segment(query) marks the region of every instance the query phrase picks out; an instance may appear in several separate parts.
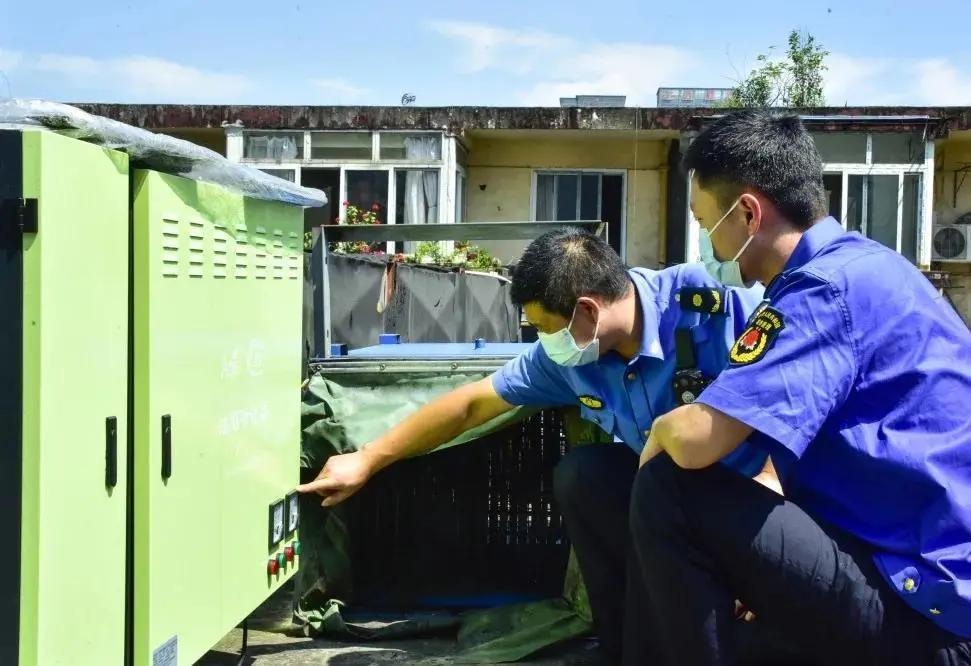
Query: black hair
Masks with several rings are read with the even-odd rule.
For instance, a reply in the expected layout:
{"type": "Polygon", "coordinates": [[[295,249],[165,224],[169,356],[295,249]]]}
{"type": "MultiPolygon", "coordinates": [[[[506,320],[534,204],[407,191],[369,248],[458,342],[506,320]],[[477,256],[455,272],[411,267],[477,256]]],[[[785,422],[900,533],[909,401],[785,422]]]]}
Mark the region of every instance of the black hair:
{"type": "Polygon", "coordinates": [[[748,110],[727,115],[716,120],[697,137],[688,148],[683,161],[685,172],[694,171],[700,184],[705,187],[714,186],[718,191],[719,200],[729,206],[742,187],[751,187],[762,193],[777,207],[782,215],[799,228],[806,229],[827,212],[821,160],[813,140],[796,115],[766,110],[748,110]]]}
{"type": "Polygon", "coordinates": [[[518,306],[536,302],[549,312],[570,318],[580,296],[597,296],[613,303],[626,295],[631,283],[626,267],[618,255],[604,240],[593,234],[577,228],[567,228],[548,232],[537,238],[527,247],[514,270],[511,288],[511,299],[518,306]]]}

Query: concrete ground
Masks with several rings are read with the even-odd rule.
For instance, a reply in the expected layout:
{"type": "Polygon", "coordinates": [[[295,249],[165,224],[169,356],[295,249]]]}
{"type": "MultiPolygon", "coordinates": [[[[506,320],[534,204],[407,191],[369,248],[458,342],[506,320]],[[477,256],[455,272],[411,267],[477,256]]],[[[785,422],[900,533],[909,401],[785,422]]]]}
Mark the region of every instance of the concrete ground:
{"type": "MultiPolygon", "coordinates": [[[[242,663],[246,666],[364,666],[389,664],[427,666],[449,666],[454,663],[457,643],[452,635],[408,640],[351,644],[304,637],[290,626],[290,589],[286,587],[272,597],[249,618],[248,658],[242,663]]],[[[590,641],[579,640],[539,654],[528,661],[518,663],[534,666],[604,666],[607,662],[602,660],[590,641]]],[[[197,666],[237,666],[242,637],[242,629],[234,629],[195,665],[197,666]]]]}

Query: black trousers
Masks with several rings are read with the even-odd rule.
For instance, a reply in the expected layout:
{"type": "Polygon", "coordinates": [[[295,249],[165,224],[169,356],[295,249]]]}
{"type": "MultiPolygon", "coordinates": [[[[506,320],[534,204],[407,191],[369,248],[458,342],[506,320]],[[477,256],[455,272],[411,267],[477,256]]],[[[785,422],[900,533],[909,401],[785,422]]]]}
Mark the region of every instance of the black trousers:
{"type": "Polygon", "coordinates": [[[633,546],[648,608],[639,620],[641,633],[651,638],[655,656],[651,663],[691,666],[736,664],[746,660],[745,650],[778,644],[798,656],[798,663],[827,665],[902,664],[909,666],[971,664],[971,642],[943,630],[905,604],[877,573],[870,546],[814,519],[801,508],[760,485],[717,465],[703,470],[682,470],[662,453],[637,473],[631,500],[630,523],[633,546]],[[734,618],[734,599],[739,599],[758,616],[753,623],[741,623],[734,618]],[[740,624],[761,635],[744,645],[739,636],[740,624]]]}
{"type": "Polygon", "coordinates": [[[554,492],[576,555],[587,588],[594,620],[603,650],[615,661],[621,661],[621,655],[625,653],[624,663],[643,664],[647,662],[650,645],[640,627],[647,609],[647,600],[629,541],[629,509],[634,480],[638,467],[638,457],[629,447],[619,444],[592,444],[574,449],[559,462],[554,475],[554,492]],[[625,630],[625,622],[631,622],[631,630],[625,630]]]}
{"type": "MultiPolygon", "coordinates": [[[[660,663],[658,636],[649,631],[649,605],[648,592],[630,544],[629,512],[635,475],[638,471],[638,456],[628,447],[618,444],[594,444],[574,449],[561,460],[554,474],[554,493],[575,551],[588,593],[594,620],[602,649],[613,662],[633,666],[660,663]]],[[[789,653],[785,646],[774,645],[759,633],[752,623],[737,622],[735,628],[740,651],[746,663],[759,663],[770,654],[773,661],[789,663],[789,653]]]]}

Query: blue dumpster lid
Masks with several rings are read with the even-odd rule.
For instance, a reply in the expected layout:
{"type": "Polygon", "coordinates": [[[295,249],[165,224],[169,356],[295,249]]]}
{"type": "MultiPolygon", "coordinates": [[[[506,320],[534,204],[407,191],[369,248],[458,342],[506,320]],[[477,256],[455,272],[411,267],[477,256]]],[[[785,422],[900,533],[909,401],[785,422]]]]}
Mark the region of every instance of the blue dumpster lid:
{"type": "Polygon", "coordinates": [[[514,358],[530,347],[531,343],[499,343],[477,342],[475,343],[411,343],[381,344],[349,351],[347,355],[353,358],[422,359],[507,358],[514,358]]]}

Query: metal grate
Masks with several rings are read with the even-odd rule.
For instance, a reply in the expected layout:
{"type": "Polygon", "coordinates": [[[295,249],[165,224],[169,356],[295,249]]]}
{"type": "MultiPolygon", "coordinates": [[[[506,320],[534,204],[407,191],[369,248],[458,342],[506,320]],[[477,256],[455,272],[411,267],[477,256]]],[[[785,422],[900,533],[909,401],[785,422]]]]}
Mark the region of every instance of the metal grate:
{"type": "Polygon", "coordinates": [[[300,236],[294,232],[286,233],[281,229],[268,230],[262,226],[256,227],[251,238],[247,225],[240,223],[229,227],[224,221],[190,220],[185,225],[178,215],[168,214],[161,219],[161,267],[163,278],[177,278],[183,275],[197,279],[209,276],[221,280],[230,277],[230,269],[236,279],[254,278],[264,280],[271,277],[275,280],[299,280],[302,276],[301,262],[303,255],[300,236]]]}
{"type": "Polygon", "coordinates": [[[162,218],[162,277],[175,278],[179,276],[180,256],[180,224],[179,219],[173,216],[162,218]]]}
{"type": "Polygon", "coordinates": [[[252,243],[255,249],[254,258],[254,277],[260,280],[267,279],[269,272],[269,258],[266,251],[268,242],[266,228],[262,226],[257,226],[252,235],[252,243]]]}
{"type": "Polygon", "coordinates": [[[293,280],[297,280],[301,279],[301,261],[303,258],[303,251],[300,238],[296,232],[289,232],[287,246],[290,251],[288,255],[288,265],[289,279],[293,280]]]}
{"type": "Polygon", "coordinates": [[[938,256],[944,259],[953,259],[965,256],[967,245],[966,234],[957,228],[949,227],[945,227],[937,230],[933,239],[934,250],[938,256]]]}
{"type": "Polygon", "coordinates": [[[232,240],[224,223],[216,221],[213,242],[213,277],[219,279],[225,279],[228,275],[229,247],[232,240]]]}
{"type": "Polygon", "coordinates": [[[284,251],[283,232],[280,228],[273,231],[274,238],[272,244],[273,252],[272,257],[273,279],[281,281],[284,277],[284,251]]]}
{"type": "Polygon", "coordinates": [[[473,443],[395,464],[374,478],[358,496],[353,529],[355,602],[382,607],[463,606],[489,605],[498,601],[555,597],[561,593],[568,552],[561,517],[553,502],[553,468],[567,448],[560,413],[549,409],[473,443]]]}
{"type": "Polygon", "coordinates": [[[243,224],[237,224],[236,229],[235,270],[234,274],[237,279],[246,279],[248,275],[250,248],[247,227],[243,224]]]}
{"type": "Polygon", "coordinates": [[[200,221],[191,221],[189,225],[189,276],[193,278],[200,278],[204,277],[204,267],[206,262],[205,243],[206,226],[204,222],[200,221]]]}

